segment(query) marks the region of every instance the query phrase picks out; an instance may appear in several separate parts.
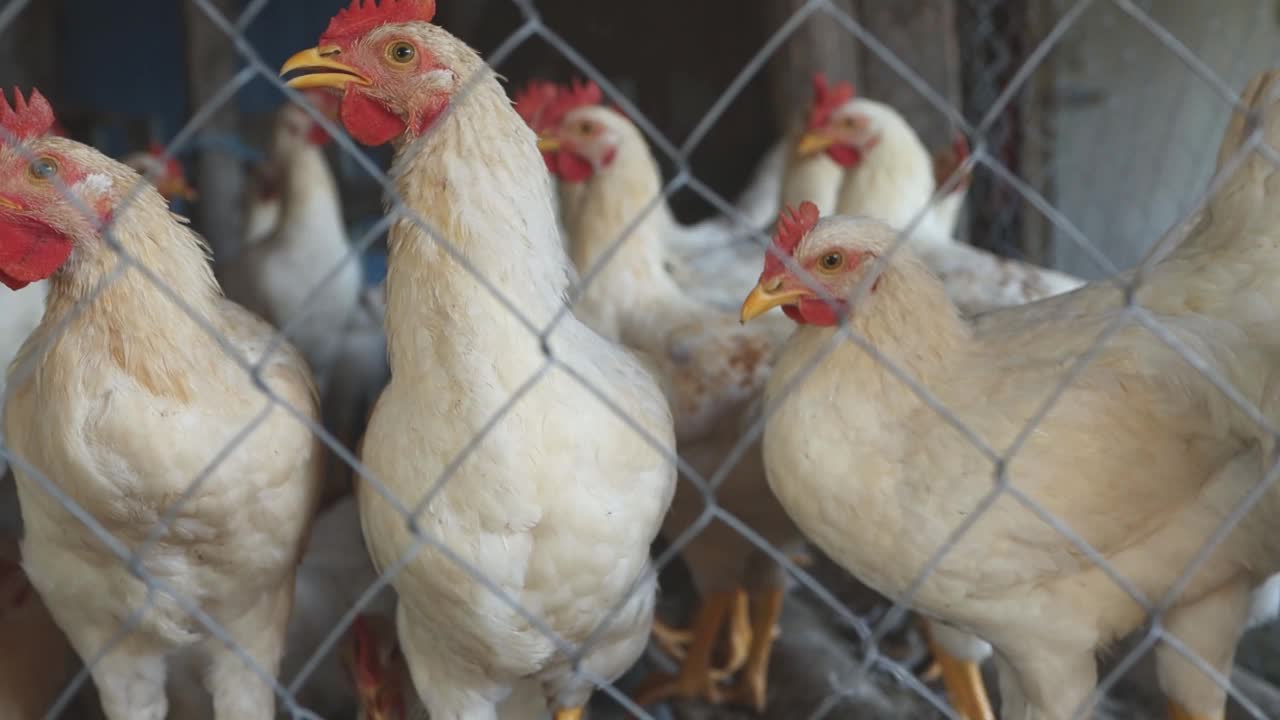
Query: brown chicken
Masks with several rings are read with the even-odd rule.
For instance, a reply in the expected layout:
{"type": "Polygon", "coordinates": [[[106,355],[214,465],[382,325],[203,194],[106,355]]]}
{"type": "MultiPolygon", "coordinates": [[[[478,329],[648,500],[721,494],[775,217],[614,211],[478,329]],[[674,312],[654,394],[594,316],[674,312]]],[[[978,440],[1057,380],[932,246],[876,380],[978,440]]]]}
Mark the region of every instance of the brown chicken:
{"type": "MultiPolygon", "coordinates": [[[[1272,436],[1175,349],[1133,319],[1147,316],[1275,424],[1280,337],[1275,319],[1280,300],[1276,165],[1254,152],[1180,247],[1152,267],[1035,304],[993,312],[975,327],[961,319],[939,280],[906,247],[886,258],[895,232],[874,220],[839,217],[818,221],[816,207],[805,206],[784,220],[759,285],[743,304],[743,319],[780,305],[800,326],[769,383],[770,418],[763,441],[770,486],[807,535],[858,577],[890,597],[901,597],[940,548],[949,548],[909,601],[921,612],[993,644],[1000,673],[1005,719],[1060,720],[1089,704],[1096,682],[1095,652],[1144,623],[1146,610],[1075,542],[1032,509],[1043,511],[1068,527],[1150,602],[1168,601],[1160,626],[1223,676],[1229,676],[1235,647],[1248,618],[1250,591],[1280,568],[1280,489],[1269,488],[1179,588],[1180,577],[1231,512],[1253,491],[1274,457],[1272,436]],[[992,492],[998,458],[1007,455],[1005,490],[953,545],[949,538],[992,492]],[[900,379],[889,363],[917,381],[957,419],[953,424],[900,379]],[[845,319],[876,353],[832,337],[845,319]],[[1073,378],[1067,374],[1080,359],[1088,360],[1073,378]],[[1136,286],[1131,310],[1124,287],[1136,286]]],[[[1155,649],[1159,678],[1178,718],[1221,718],[1226,699],[1222,687],[1164,642],[1155,649]]],[[[1280,143],[1280,71],[1257,78],[1245,93],[1271,146],[1280,143]]],[[[1237,148],[1244,120],[1238,117],[1226,145],[1237,148]]]]}

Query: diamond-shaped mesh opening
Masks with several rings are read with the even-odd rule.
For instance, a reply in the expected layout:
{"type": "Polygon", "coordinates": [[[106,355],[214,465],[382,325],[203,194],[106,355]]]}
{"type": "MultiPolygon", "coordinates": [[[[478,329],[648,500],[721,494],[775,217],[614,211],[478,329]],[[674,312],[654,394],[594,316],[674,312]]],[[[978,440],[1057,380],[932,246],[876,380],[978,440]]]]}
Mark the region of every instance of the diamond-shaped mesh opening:
{"type": "MultiPolygon", "coordinates": [[[[36,341],[11,368],[9,441],[0,454],[18,472],[28,535],[23,561],[66,632],[83,668],[54,683],[33,716],[76,717],[100,702],[117,716],[157,701],[165,661],[142,642],[160,627],[205,645],[220,714],[251,716],[273,703],[289,717],[330,717],[370,698],[361,674],[373,666],[410,707],[450,697],[457,687],[429,682],[412,646],[424,613],[467,620],[501,613],[524,626],[518,642],[540,643],[570,680],[596,688],[591,717],[651,713],[653,671],[689,670],[691,657],[738,664],[698,693],[749,706],[760,648],[774,647],[766,716],[955,717],[955,685],[921,676],[941,630],[910,613],[917,606],[970,631],[981,629],[997,649],[997,670],[1020,681],[1003,687],[1006,714],[1026,705],[1065,718],[1095,702],[1123,717],[1156,715],[1150,684],[1132,678],[1154,650],[1161,673],[1194,678],[1171,689],[1176,701],[1221,702],[1220,689],[1244,717],[1267,717],[1271,690],[1251,674],[1274,661],[1266,651],[1234,673],[1228,661],[1244,597],[1214,610],[1201,598],[1226,584],[1224,563],[1253,582],[1272,560],[1266,537],[1274,435],[1265,302],[1270,274],[1258,273],[1256,296],[1214,306],[1212,291],[1177,303],[1161,266],[1133,270],[1085,291],[1095,321],[1020,310],[973,321],[1043,380],[1014,400],[937,383],[916,361],[859,329],[868,276],[852,297],[855,313],[762,400],[757,386],[708,430],[715,442],[683,436],[673,448],[668,427],[583,360],[568,305],[539,306],[491,257],[471,257],[454,219],[402,193],[404,175],[385,171],[391,153],[360,147],[314,104],[296,122],[320,128],[333,140],[310,157],[332,174],[342,219],[305,228],[299,236],[316,244],[292,258],[295,269],[256,276],[289,222],[246,240],[257,209],[276,203],[280,218],[317,219],[288,177],[277,104],[305,99],[276,77],[280,63],[312,43],[339,2],[302,10],[280,0],[193,0],[169,24],[186,23],[187,102],[179,117],[95,117],[94,104],[50,75],[37,39],[83,28],[42,6],[11,2],[0,12],[0,51],[24,88],[44,84],[72,135],[107,149],[156,139],[205,187],[192,215],[234,300],[264,283],[275,328],[248,344],[140,243],[135,218],[156,216],[156,200],[142,184],[113,196],[109,213],[81,180],[51,183],[70,210],[96,230],[105,255],[87,290],[54,283],[55,302],[36,341]],[[697,627],[717,613],[729,628],[711,647],[666,629],[633,670],[597,664],[599,649],[628,630],[641,642],[645,595],[654,591],[640,551],[617,566],[634,567],[611,602],[563,571],[566,592],[596,600],[572,623],[457,530],[473,510],[466,485],[487,482],[488,465],[524,434],[550,441],[545,429],[531,430],[551,404],[572,404],[678,476],[675,502],[651,557],[664,585],[658,616],[697,627]],[[153,324],[182,329],[228,379],[226,396],[244,399],[243,422],[229,429],[205,424],[154,441],[184,458],[162,499],[107,511],[63,456],[31,434],[58,417],[49,372],[116,297],[143,297],[153,324]],[[804,542],[805,534],[832,549],[815,521],[841,526],[843,497],[789,519],[772,496],[778,468],[764,469],[762,437],[805,383],[821,382],[834,357],[870,357],[870,374],[888,397],[917,406],[920,434],[952,449],[926,477],[904,477],[891,491],[916,522],[880,558],[834,550],[831,558],[804,542]],[[1159,357],[1170,393],[1195,388],[1202,434],[1235,437],[1234,458],[1222,439],[1209,467],[1236,485],[1207,484],[1208,517],[1191,515],[1162,555],[1145,561],[1115,537],[1152,538],[1171,527],[1143,514],[1176,515],[1178,500],[1157,494],[1131,510],[1103,493],[1019,483],[1043,477],[1036,460],[1068,464],[1071,454],[1053,447],[1059,418],[1127,391],[1123,373],[1159,357]],[[269,634],[182,573],[235,542],[200,537],[228,477],[264,449],[263,433],[313,436],[330,494],[311,528],[277,672],[269,634]],[[437,452],[409,473],[387,461],[411,429],[374,424],[377,449],[367,458],[359,444],[386,376],[384,314],[402,374],[429,384],[430,345],[418,330],[395,332],[409,307],[411,274],[382,287],[390,237],[419,245],[472,291],[520,369],[501,379],[508,392],[475,408],[427,409],[424,425],[452,423],[471,432],[441,444],[442,430],[414,427],[437,452]],[[1079,565],[1072,609],[1131,604],[1121,627],[1053,631],[1073,615],[1030,624],[1021,604],[998,593],[1022,574],[1079,565]],[[96,560],[85,571],[117,578],[109,613],[89,631],[70,612],[50,567],[49,526],[76,536],[96,560]],[[321,402],[280,379],[295,344],[312,364],[321,402]],[[1011,568],[972,562],[1003,542],[1025,543],[1011,568]],[[1214,330],[1185,312],[1228,314],[1240,327],[1214,330]],[[457,607],[423,607],[417,592],[428,586],[457,607]],[[1095,674],[1094,651],[1132,630],[1095,674]],[[1079,332],[1037,352],[1058,322],[1079,332]],[[1206,623],[1226,628],[1227,641],[1205,640],[1206,623]],[[362,542],[381,537],[375,569],[362,542]],[[247,212],[226,212],[230,198],[248,197],[247,212]],[[1124,535],[1124,522],[1153,523],[1144,533],[1124,535]],[[403,597],[398,641],[392,588],[403,597]],[[345,484],[361,483],[360,513],[345,484]],[[1111,527],[1098,527],[1097,514],[1114,513],[1111,527]]],[[[1163,237],[1266,236],[1268,204],[1238,190],[1237,169],[1256,176],[1275,171],[1266,115],[1236,126],[1240,151],[1216,154],[1221,129],[1248,80],[1268,63],[1273,5],[1245,0],[1212,10],[1119,0],[1002,3],[994,0],[893,5],[853,0],[780,0],[755,13],[734,9],[745,21],[737,32],[715,2],[685,9],[677,30],[670,12],[516,1],[445,5],[439,24],[482,50],[489,66],[461,80],[445,117],[426,133],[483,102],[492,71],[509,80],[590,78],[643,136],[655,163],[654,192],[613,221],[595,264],[564,289],[570,300],[588,302],[621,290],[631,242],[681,237],[654,253],[675,292],[688,293],[703,304],[626,303],[618,310],[736,328],[724,293],[699,294],[689,283],[741,283],[744,296],[758,275],[774,211],[735,202],[775,143],[804,116],[814,69],[857,82],[860,95],[887,102],[904,114],[929,149],[963,132],[973,149],[973,185],[954,235],[997,253],[963,255],[1026,294],[1041,275],[1002,256],[1044,261],[1091,278],[1134,267],[1163,237]]],[[[495,516],[505,552],[522,553],[523,535],[502,533],[531,520],[530,512],[572,514],[572,503],[516,493],[495,516]]],[[[907,237],[930,228],[929,207],[916,208],[878,264],[891,272],[907,237]]],[[[671,368],[698,356],[685,340],[635,340],[671,368]]],[[[846,468],[875,467],[873,451],[854,442],[819,443],[846,468]]],[[[6,128],[0,154],[18,167],[39,159],[6,128]]],[[[1209,288],[1235,288],[1225,268],[1206,264],[1209,288]]],[[[1106,444],[1137,436],[1081,431],[1106,456],[1106,444]]],[[[17,500],[6,496],[4,530],[16,540],[17,500]]],[[[871,479],[844,472],[831,479],[864,493],[871,479]]],[[[658,694],[681,718],[698,704],[658,694]]],[[[958,178],[943,184],[928,206],[944,199],[958,178]]],[[[492,358],[477,359],[476,374],[493,371],[492,358]]]]}

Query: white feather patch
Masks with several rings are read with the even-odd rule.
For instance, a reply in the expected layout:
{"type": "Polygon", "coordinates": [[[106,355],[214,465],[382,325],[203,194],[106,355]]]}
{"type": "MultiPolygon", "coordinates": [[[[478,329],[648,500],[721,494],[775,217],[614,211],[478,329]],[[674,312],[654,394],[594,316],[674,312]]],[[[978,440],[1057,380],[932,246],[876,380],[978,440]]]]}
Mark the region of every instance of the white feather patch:
{"type": "Polygon", "coordinates": [[[100,173],[93,173],[88,175],[76,185],[74,189],[82,196],[102,197],[109,193],[113,186],[113,182],[108,175],[100,173]]]}

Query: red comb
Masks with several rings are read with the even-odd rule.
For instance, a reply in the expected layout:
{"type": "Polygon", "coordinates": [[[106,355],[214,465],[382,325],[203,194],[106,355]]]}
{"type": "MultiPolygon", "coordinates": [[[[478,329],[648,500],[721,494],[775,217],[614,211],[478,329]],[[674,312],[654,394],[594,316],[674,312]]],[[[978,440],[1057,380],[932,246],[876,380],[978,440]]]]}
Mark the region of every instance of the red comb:
{"type": "Polygon", "coordinates": [[[784,271],[786,267],[781,256],[793,256],[796,249],[805,236],[815,228],[820,218],[819,208],[813,202],[805,201],[800,206],[798,211],[788,205],[781,211],[774,237],[774,250],[766,251],[764,276],[770,277],[784,271]]]}
{"type": "Polygon", "coordinates": [[[535,132],[540,132],[550,126],[546,121],[548,108],[556,101],[560,91],[559,87],[553,82],[547,81],[533,80],[515,94],[514,103],[515,110],[535,132]]]}
{"type": "Polygon", "coordinates": [[[848,82],[841,82],[830,86],[824,73],[815,73],[813,80],[814,88],[814,98],[809,117],[809,129],[814,129],[822,127],[828,124],[833,113],[846,103],[854,98],[856,93],[853,85],[848,82]]]}
{"type": "Polygon", "coordinates": [[[566,115],[576,109],[602,103],[603,95],[601,88],[591,80],[585,82],[574,80],[571,84],[561,87],[555,100],[547,106],[542,120],[548,127],[560,124],[566,115]]]}
{"type": "Polygon", "coordinates": [[[384,25],[417,22],[430,22],[434,17],[436,9],[434,0],[381,0],[380,5],[378,0],[353,0],[348,8],[339,11],[334,17],[320,39],[320,44],[328,44],[340,40],[363,35],[373,29],[384,25]]]}
{"type": "Polygon", "coordinates": [[[45,134],[50,130],[55,121],[52,109],[47,100],[36,90],[32,90],[29,100],[23,98],[21,91],[14,88],[14,102],[11,107],[0,91],[0,125],[19,141],[29,140],[45,134]]]}

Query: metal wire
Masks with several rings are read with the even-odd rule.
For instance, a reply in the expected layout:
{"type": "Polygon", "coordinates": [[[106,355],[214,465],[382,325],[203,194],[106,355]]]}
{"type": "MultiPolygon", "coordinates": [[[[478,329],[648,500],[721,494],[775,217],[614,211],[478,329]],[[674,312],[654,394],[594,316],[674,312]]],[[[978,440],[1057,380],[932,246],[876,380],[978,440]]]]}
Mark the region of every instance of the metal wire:
{"type": "MultiPolygon", "coordinates": [[[[226,35],[244,66],[194,114],[163,152],[173,157],[192,147],[215,114],[250,82],[261,77],[304,109],[387,197],[387,216],[362,236],[309,294],[304,306],[321,297],[346,264],[354,262],[385,231],[400,222],[413,227],[462,267],[543,350],[543,362],[507,398],[434,478],[423,478],[421,497],[399,498],[306,408],[295,407],[277,394],[263,377],[264,369],[311,309],[285,321],[255,362],[250,362],[160,274],[130,255],[115,235],[119,220],[148,188],[139,181],[100,229],[118,261],[85,298],[46,332],[45,341],[11,370],[6,393],[32,380],[56,340],[114,284],[131,273],[186,314],[252,382],[262,396],[263,408],[211,456],[137,543],[122,540],[50,474],[1,444],[0,455],[14,467],[27,492],[44,492],[58,501],[84,532],[109,550],[148,590],[145,605],[134,608],[54,702],[45,717],[62,717],[100,662],[118,649],[162,595],[184,610],[207,637],[225,645],[273,691],[283,710],[296,718],[318,718],[297,697],[359,616],[427,547],[446,558],[549,639],[580,675],[635,716],[650,718],[613,681],[584,670],[580,665],[625,606],[626,598],[608,611],[582,643],[575,645],[417,521],[519,402],[553,372],[570,378],[696,488],[706,506],[652,563],[651,572],[662,572],[712,522],[721,522],[791,575],[816,601],[857,634],[863,655],[858,675],[883,674],[919,694],[924,702],[947,717],[959,716],[904,665],[883,654],[878,646],[912,609],[918,595],[954,548],[1001,498],[1010,498],[1057,532],[1149,614],[1150,628],[1138,645],[1098,684],[1078,714],[1101,701],[1142,655],[1163,641],[1198,668],[1256,718],[1263,714],[1225,675],[1162,627],[1163,614],[1176,606],[1195,571],[1270,490],[1280,465],[1235,505],[1162,598],[1150,599],[1065,521],[1051,514],[1018,484],[1009,464],[1076,381],[1122,329],[1138,326],[1196,370],[1272,441],[1280,437],[1264,409],[1136,300],[1148,267],[1121,276],[1108,257],[1037,188],[990,153],[981,141],[1089,9],[1103,0],[1076,0],[1056,21],[1005,84],[981,89],[995,98],[977,121],[969,119],[860,22],[826,0],[808,0],[778,27],[718,96],[682,143],[672,140],[540,14],[534,0],[510,0],[524,19],[486,58],[487,67],[466,80],[446,112],[453,113],[523,44],[536,37],[546,41],[587,78],[595,80],[634,122],[656,151],[674,164],[676,172],[626,225],[592,267],[583,269],[564,304],[547,322],[536,322],[447,237],[409,206],[397,191],[398,168],[386,173],[369,160],[345,132],[287,87],[244,35],[271,0],[251,0],[236,19],[228,18],[208,0],[191,0],[214,27],[226,35]],[[1005,450],[991,446],[931,389],[860,334],[846,318],[832,340],[790,377],[789,382],[749,423],[715,471],[705,476],[634,418],[626,407],[552,351],[551,334],[571,317],[572,306],[616,259],[623,242],[677,192],[686,187],[744,228],[749,218],[694,174],[689,160],[753,79],[805,22],[830,21],[843,29],[978,144],[962,170],[982,169],[1010,188],[1111,275],[1125,305],[1083,354],[1066,360],[1059,380],[1005,450]],[[716,496],[735,465],[758,448],[767,425],[786,398],[834,352],[865,352],[992,464],[991,487],[879,618],[861,617],[754,528],[727,510],[716,496]],[[176,519],[260,425],[277,410],[303,425],[404,521],[415,541],[366,588],[287,684],[245,650],[211,614],[148,569],[157,545],[171,533],[176,519]]],[[[1108,0],[1164,46],[1193,75],[1208,83],[1225,109],[1244,112],[1239,95],[1181,40],[1131,0],[1108,0]]],[[[1187,217],[1212,200],[1215,191],[1248,157],[1277,158],[1256,127],[1187,217]]],[[[873,283],[928,214],[930,206],[917,212],[849,298],[853,306],[868,295],[873,283]]],[[[846,697],[860,694],[846,685],[855,679],[834,678],[831,695],[815,705],[811,717],[825,717],[846,697]]],[[[97,224],[97,216],[59,179],[54,185],[84,217],[97,224]]],[[[779,258],[829,302],[836,300],[788,256],[779,258]]],[[[12,23],[29,3],[15,0],[0,11],[0,31],[12,23]]],[[[27,147],[0,127],[0,141],[34,160],[27,147]]],[[[964,173],[957,173],[934,193],[930,207],[949,194],[964,173]]],[[[632,579],[632,593],[648,586],[648,574],[632,579]]]]}

